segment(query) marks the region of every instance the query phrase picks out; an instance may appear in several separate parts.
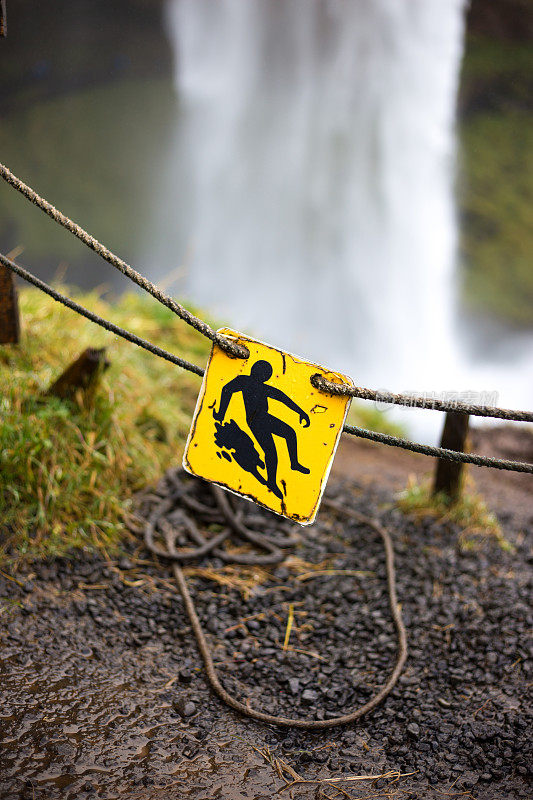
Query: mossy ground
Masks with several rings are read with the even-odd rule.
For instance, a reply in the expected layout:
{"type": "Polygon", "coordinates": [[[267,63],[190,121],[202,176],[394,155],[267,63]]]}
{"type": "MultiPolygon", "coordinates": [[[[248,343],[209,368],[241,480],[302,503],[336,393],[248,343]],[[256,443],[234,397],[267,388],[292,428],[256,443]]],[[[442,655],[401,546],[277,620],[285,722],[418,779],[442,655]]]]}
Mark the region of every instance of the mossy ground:
{"type": "Polygon", "coordinates": [[[398,495],[397,502],[399,508],[406,514],[418,518],[431,517],[441,522],[450,522],[460,527],[459,544],[464,549],[474,549],[480,541],[492,536],[504,550],[513,548],[504,536],[496,515],[489,510],[484,499],[475,491],[467,476],[463,483],[461,495],[457,501],[453,502],[443,493],[433,494],[431,481],[418,482],[414,477],[410,477],[406,489],[398,495]]]}
{"type": "MultiPolygon", "coordinates": [[[[1,521],[0,558],[62,554],[74,546],[115,550],[125,532],[124,519],[132,493],[156,479],[170,464],[179,462],[200,383],[198,376],[184,371],[108,333],[51,300],[36,290],[23,290],[19,298],[24,332],[20,347],[0,346],[0,517],[1,521]],[[90,405],[80,396],[73,402],[43,396],[44,389],[87,347],[106,347],[110,364],[90,405]]],[[[202,365],[205,361],[210,344],[155,301],[130,293],[111,305],[96,293],[75,296],[83,305],[171,351],[202,365]]]]}

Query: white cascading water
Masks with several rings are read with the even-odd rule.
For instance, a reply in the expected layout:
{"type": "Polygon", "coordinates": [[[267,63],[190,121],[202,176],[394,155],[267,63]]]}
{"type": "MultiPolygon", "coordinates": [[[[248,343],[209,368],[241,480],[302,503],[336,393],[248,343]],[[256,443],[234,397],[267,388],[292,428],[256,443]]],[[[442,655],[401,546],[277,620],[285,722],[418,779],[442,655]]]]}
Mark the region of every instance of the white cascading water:
{"type": "MultiPolygon", "coordinates": [[[[463,44],[464,0],[168,0],[167,30],[175,51],[175,82],[179,105],[176,133],[167,169],[163,248],[150,253],[161,275],[182,261],[186,274],[179,290],[223,321],[298,354],[350,373],[358,384],[398,391],[472,388],[476,383],[460,357],[454,317],[454,277],[456,226],[453,196],[455,143],[454,120],[459,70],[463,44]]],[[[417,433],[434,437],[442,418],[427,412],[414,412],[417,433]]]]}

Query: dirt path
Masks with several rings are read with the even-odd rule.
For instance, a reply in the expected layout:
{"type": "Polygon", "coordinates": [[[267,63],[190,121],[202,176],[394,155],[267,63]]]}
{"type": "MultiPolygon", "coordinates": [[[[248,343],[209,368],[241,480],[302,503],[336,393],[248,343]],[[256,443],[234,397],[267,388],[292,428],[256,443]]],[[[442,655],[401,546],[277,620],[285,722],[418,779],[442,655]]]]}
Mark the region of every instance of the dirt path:
{"type": "MultiPolygon", "coordinates": [[[[402,491],[406,486],[409,476],[414,476],[419,480],[430,479],[435,469],[435,460],[422,455],[344,435],[341,440],[334,464],[333,474],[340,477],[345,476],[365,486],[377,485],[392,492],[402,491]]],[[[533,476],[479,467],[469,466],[467,470],[472,488],[482,494],[490,509],[495,512],[504,523],[512,522],[517,525],[531,525],[533,521],[533,476]]],[[[473,429],[471,433],[471,450],[482,455],[492,456],[533,463],[533,433],[524,427],[507,425],[488,429],[473,429]]]]}
{"type": "MultiPolygon", "coordinates": [[[[116,564],[90,557],[37,565],[15,582],[0,575],[2,615],[0,654],[0,797],[4,800],[189,799],[267,800],[280,790],[282,798],[375,798],[431,800],[442,796],[494,800],[530,797],[531,704],[526,692],[531,668],[526,642],[531,584],[527,538],[521,526],[509,521],[505,532],[517,549],[506,553],[489,540],[476,551],[461,551],[455,526],[407,520],[392,506],[390,489],[348,488],[332,479],[329,491],[348,498],[363,513],[379,514],[394,536],[400,597],[409,640],[409,659],[404,673],[388,701],[357,725],[316,734],[272,729],[237,716],[218,701],[207,689],[192,635],[167,567],[151,561],[141,546],[116,564]],[[319,780],[394,770],[415,774],[395,782],[383,779],[372,784],[340,784],[344,794],[326,783],[286,787],[291,778],[286,765],[302,777],[319,780]]],[[[358,524],[343,525],[322,512],[319,523],[301,532],[301,543],[287,563],[268,573],[247,574],[249,593],[238,591],[235,573],[212,563],[225,585],[197,575],[189,582],[227,689],[267,711],[320,718],[363,704],[383,681],[394,657],[395,637],[389,616],[382,549],[374,534],[358,524]],[[290,606],[296,617],[289,651],[282,652],[290,606]],[[324,564],[336,572],[301,578],[324,564]]],[[[390,487],[399,478],[401,463],[390,457],[379,478],[390,487]]],[[[369,476],[374,468],[369,457],[363,465],[369,476]]]]}

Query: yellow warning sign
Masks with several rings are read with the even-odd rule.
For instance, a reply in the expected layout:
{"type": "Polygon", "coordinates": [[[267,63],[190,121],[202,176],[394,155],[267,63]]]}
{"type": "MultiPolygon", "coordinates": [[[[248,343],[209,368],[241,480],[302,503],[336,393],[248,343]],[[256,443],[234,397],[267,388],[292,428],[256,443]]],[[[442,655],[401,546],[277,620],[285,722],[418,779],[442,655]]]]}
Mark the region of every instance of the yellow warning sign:
{"type": "Polygon", "coordinates": [[[332,382],[353,384],[350,378],[301,359],[224,327],[219,333],[247,347],[250,354],[248,359],[231,357],[215,344],[207,366],[183,460],[184,468],[194,475],[206,479],[262,505],[303,525],[314,521],[349,405],[349,397],[324,394],[313,386],[310,379],[317,374],[332,382]]]}

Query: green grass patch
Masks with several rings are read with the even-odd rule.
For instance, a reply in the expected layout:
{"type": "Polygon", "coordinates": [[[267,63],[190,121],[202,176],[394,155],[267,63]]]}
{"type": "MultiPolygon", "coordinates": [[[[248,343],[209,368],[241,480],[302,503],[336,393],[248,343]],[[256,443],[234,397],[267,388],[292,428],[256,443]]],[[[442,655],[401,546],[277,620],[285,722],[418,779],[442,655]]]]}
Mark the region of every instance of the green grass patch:
{"type": "Polygon", "coordinates": [[[465,549],[473,549],[482,541],[490,537],[494,538],[503,549],[508,550],[513,548],[504,536],[497,518],[488,508],[482,497],[470,489],[466,480],[462,494],[459,500],[454,503],[443,493],[433,495],[431,481],[418,482],[415,478],[411,477],[405,490],[398,495],[397,504],[401,511],[417,519],[431,517],[443,523],[448,521],[461,527],[459,545],[465,549]]]}
{"type": "MultiPolygon", "coordinates": [[[[21,291],[20,302],[24,336],[20,347],[0,346],[0,559],[4,561],[63,554],[72,548],[87,547],[115,551],[126,531],[124,522],[133,492],[155,480],[171,464],[179,463],[200,384],[198,378],[108,333],[51,300],[35,289],[21,291]],[[90,404],[80,395],[76,401],[63,401],[42,395],[51,382],[87,347],[107,347],[107,357],[112,362],[90,404]]],[[[95,293],[73,295],[81,304],[163,347],[203,366],[210,344],[160,304],[139,295],[129,293],[112,305],[95,293]]]]}
{"type": "Polygon", "coordinates": [[[460,88],[462,95],[471,93],[470,87],[472,81],[486,81],[493,95],[504,102],[520,100],[527,103],[529,99],[527,88],[531,79],[530,72],[532,57],[531,48],[528,42],[511,41],[475,34],[470,34],[467,39],[462,67],[461,80],[464,85],[460,88]],[[505,85],[505,98],[497,92],[499,86],[503,85],[504,80],[511,85],[505,85]]]}

